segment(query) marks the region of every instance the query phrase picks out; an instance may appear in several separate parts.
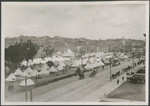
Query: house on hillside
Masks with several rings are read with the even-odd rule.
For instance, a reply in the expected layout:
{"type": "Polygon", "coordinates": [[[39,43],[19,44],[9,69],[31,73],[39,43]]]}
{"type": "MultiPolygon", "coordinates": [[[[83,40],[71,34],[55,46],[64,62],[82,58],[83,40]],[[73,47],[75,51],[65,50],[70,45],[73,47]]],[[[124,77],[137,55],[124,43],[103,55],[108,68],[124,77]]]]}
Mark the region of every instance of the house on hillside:
{"type": "Polygon", "coordinates": [[[143,48],[140,44],[134,44],[132,48],[132,51],[136,53],[139,52],[141,52],[141,54],[144,50],[144,46],[143,48]]]}

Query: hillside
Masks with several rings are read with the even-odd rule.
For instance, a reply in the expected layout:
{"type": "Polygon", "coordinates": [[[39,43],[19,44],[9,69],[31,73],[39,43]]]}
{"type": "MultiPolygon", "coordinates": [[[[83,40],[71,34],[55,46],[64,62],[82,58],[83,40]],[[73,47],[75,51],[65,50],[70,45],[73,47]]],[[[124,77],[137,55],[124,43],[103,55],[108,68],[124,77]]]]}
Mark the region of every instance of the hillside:
{"type": "MultiPolygon", "coordinates": [[[[40,37],[30,36],[25,36],[21,35],[23,36],[10,38],[5,38],[5,48],[6,48],[11,45],[15,44],[17,42],[24,42],[28,40],[30,40],[34,43],[38,44],[40,48],[41,47],[45,47],[45,46],[50,48],[54,48],[56,52],[57,51],[61,51],[68,48],[76,52],[77,46],[81,46],[84,47],[84,50],[89,52],[90,51],[96,51],[97,47],[104,47],[108,46],[109,47],[109,51],[121,51],[123,46],[122,42],[122,38],[118,39],[112,39],[100,40],[102,39],[96,40],[92,40],[84,38],[66,38],[58,36],[52,37],[46,36],[40,37]]],[[[126,50],[131,50],[133,44],[140,44],[144,48],[145,42],[141,40],[125,39],[126,46],[126,50]]]]}

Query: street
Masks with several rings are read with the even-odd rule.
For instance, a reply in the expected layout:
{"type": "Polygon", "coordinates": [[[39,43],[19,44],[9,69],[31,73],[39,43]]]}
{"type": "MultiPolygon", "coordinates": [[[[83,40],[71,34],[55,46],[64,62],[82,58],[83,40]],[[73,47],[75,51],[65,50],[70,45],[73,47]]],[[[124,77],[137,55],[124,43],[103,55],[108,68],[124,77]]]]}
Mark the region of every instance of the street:
{"type": "MultiPolygon", "coordinates": [[[[79,101],[83,98],[87,96],[91,93],[107,84],[109,81],[110,83],[110,68],[109,66],[105,66],[105,69],[100,69],[96,75],[95,77],[90,78],[89,76],[91,72],[86,72],[85,75],[85,79],[79,80],[79,76],[76,76],[62,80],[43,86],[33,89],[33,102],[45,102],[43,101],[50,102],[56,102],[54,101],[63,102],[74,102],[79,101]]],[[[9,95],[6,99],[6,101],[19,101],[17,102],[25,101],[25,92],[18,94],[9,93],[9,95]]],[[[117,72],[130,65],[131,67],[132,65],[132,59],[129,63],[129,61],[123,62],[118,66],[112,67],[112,74],[117,72]]],[[[29,100],[29,91],[28,93],[28,102],[29,100]]],[[[137,60],[139,59],[135,59],[135,62],[139,61],[137,60]]]]}
{"type": "MultiPolygon", "coordinates": [[[[74,102],[78,101],[88,95],[93,92],[97,89],[103,86],[109,82],[110,80],[110,71],[108,66],[108,69],[102,72],[97,74],[94,78],[86,78],[82,80],[78,80],[74,82],[68,84],[52,90],[50,90],[47,92],[41,95],[35,96],[33,99],[33,101],[38,102],[45,102],[43,101],[52,102],[74,102]]],[[[121,65],[114,67],[112,67],[112,73],[114,73],[130,65],[131,67],[132,65],[132,61],[128,62],[126,62],[121,64],[121,65]]],[[[135,62],[139,61],[137,60],[139,59],[135,59],[135,62]]]]}

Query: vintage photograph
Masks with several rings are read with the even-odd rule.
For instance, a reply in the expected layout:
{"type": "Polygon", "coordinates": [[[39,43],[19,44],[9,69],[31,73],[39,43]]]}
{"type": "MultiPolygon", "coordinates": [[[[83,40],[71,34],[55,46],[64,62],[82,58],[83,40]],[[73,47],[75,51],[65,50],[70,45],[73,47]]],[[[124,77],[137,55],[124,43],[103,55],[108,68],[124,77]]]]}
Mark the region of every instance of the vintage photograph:
{"type": "Polygon", "coordinates": [[[142,2],[138,1],[131,2],[121,1],[119,2],[115,1],[113,2],[2,2],[1,13],[2,20],[1,27],[1,40],[2,44],[1,49],[2,55],[1,86],[1,96],[3,104],[67,104],[112,104],[133,104],[139,105],[148,103],[148,80],[149,76],[148,67],[148,61],[149,28],[148,24],[149,14],[149,4],[147,0],[142,2]]]}

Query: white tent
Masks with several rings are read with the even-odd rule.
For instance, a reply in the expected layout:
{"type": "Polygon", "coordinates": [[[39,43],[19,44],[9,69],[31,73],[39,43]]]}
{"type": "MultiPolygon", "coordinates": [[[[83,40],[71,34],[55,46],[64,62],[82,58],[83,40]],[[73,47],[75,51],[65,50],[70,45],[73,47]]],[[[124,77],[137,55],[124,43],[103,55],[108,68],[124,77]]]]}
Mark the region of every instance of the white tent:
{"type": "Polygon", "coordinates": [[[126,55],[123,57],[127,59],[128,58],[126,55]]]}
{"type": "Polygon", "coordinates": [[[22,61],[21,65],[26,66],[27,66],[27,61],[25,60],[23,61],[22,61]]]}
{"type": "Polygon", "coordinates": [[[62,56],[67,57],[73,57],[75,55],[71,53],[63,53],[62,56]]]}
{"type": "Polygon", "coordinates": [[[41,70],[45,70],[46,69],[47,70],[49,68],[47,64],[44,64],[41,68],[41,70]]]}
{"type": "Polygon", "coordinates": [[[112,55],[109,55],[104,58],[109,59],[113,57],[112,55]]]}
{"type": "Polygon", "coordinates": [[[34,62],[30,59],[28,62],[29,67],[30,66],[34,64],[34,62]]]}
{"type": "Polygon", "coordinates": [[[9,81],[16,81],[16,78],[14,74],[12,73],[4,80],[9,81]]]}
{"type": "Polygon", "coordinates": [[[58,71],[53,65],[49,70],[49,72],[58,72],[58,71]]]}
{"type": "Polygon", "coordinates": [[[46,61],[42,59],[40,62],[40,63],[45,64],[46,62],[46,61]]]}
{"type": "Polygon", "coordinates": [[[69,49],[61,55],[64,57],[73,57],[74,56],[74,52],[69,49]]]}
{"type": "Polygon", "coordinates": [[[41,73],[40,73],[36,70],[34,69],[32,73],[29,75],[32,76],[41,75],[41,73]]]}
{"type": "Polygon", "coordinates": [[[72,67],[79,67],[77,66],[81,65],[81,61],[77,61],[77,59],[72,65],[72,67]]]}
{"type": "Polygon", "coordinates": [[[75,53],[69,49],[68,48],[67,52],[73,54],[71,53],[75,53]]]}
{"type": "Polygon", "coordinates": [[[49,73],[50,72],[46,69],[44,69],[39,72],[43,75],[48,75],[49,73]]]}
{"type": "Polygon", "coordinates": [[[88,69],[92,69],[92,67],[93,69],[92,64],[88,64],[83,68],[88,69]]]}
{"type": "Polygon", "coordinates": [[[66,66],[62,61],[59,65],[63,66],[64,68],[66,66]]]}
{"type": "Polygon", "coordinates": [[[18,75],[18,76],[22,74],[22,71],[18,68],[14,73],[14,75],[18,75]]]}
{"type": "Polygon", "coordinates": [[[63,70],[64,68],[60,63],[57,67],[57,70],[63,70]]]}
{"type": "Polygon", "coordinates": [[[30,75],[25,71],[19,76],[24,77],[30,77],[30,75]]]}
{"type": "Polygon", "coordinates": [[[82,64],[87,64],[87,59],[83,59],[82,62],[82,64]]]}
{"type": "Polygon", "coordinates": [[[99,66],[95,63],[93,63],[91,64],[92,68],[98,67],[99,66]]]}
{"type": "Polygon", "coordinates": [[[29,67],[24,71],[27,72],[29,74],[31,74],[33,70],[29,67]]]}
{"type": "Polygon", "coordinates": [[[97,63],[98,66],[104,66],[105,64],[103,62],[99,61],[97,63]]]}
{"type": "Polygon", "coordinates": [[[33,58],[33,63],[37,64],[41,62],[40,61],[43,59],[39,58],[35,58],[34,60],[33,58]]]}
{"type": "Polygon", "coordinates": [[[106,64],[107,64],[111,63],[107,60],[104,60],[105,65],[106,64]]]}
{"type": "Polygon", "coordinates": [[[92,58],[89,59],[90,63],[94,63],[94,59],[92,58]]]}
{"type": "MultiPolygon", "coordinates": [[[[35,84],[31,79],[27,79],[27,86],[30,86],[35,84]]],[[[23,80],[20,84],[20,86],[25,86],[25,80],[23,80]]]]}

